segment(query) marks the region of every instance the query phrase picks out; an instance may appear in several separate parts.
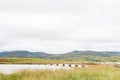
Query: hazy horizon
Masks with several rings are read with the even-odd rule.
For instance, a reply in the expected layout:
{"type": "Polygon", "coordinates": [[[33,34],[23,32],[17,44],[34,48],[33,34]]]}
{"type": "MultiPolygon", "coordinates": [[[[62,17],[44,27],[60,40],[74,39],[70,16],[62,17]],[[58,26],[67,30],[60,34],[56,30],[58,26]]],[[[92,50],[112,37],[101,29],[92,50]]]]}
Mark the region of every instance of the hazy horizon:
{"type": "Polygon", "coordinates": [[[60,53],[59,52],[57,53],[53,53],[42,51],[36,51],[24,50],[6,50],[4,51],[0,51],[1,52],[7,52],[18,51],[22,51],[35,52],[41,52],[49,54],[64,54],[73,52],[78,51],[87,51],[100,52],[120,52],[120,51],[104,51],[100,50],[102,51],[98,50],[94,51],[96,50],[72,50],[60,53]]]}
{"type": "Polygon", "coordinates": [[[39,51],[53,53],[62,53],[71,51],[76,50],[83,50],[104,51],[120,51],[120,20],[120,1],[118,0],[0,0],[0,51],[21,50],[35,51],[39,51]]]}

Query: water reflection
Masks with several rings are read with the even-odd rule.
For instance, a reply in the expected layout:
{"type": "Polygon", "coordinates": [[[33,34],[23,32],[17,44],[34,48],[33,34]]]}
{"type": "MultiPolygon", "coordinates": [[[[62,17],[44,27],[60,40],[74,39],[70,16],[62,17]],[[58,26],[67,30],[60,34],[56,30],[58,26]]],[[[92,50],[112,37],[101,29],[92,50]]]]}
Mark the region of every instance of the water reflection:
{"type": "Polygon", "coordinates": [[[1,64],[0,67],[0,72],[3,73],[8,74],[19,71],[23,69],[35,70],[38,69],[49,69],[53,70],[58,69],[70,69],[71,67],[59,65],[60,66],[55,65],[55,64],[51,66],[52,65],[29,65],[23,64],[25,65],[21,64],[23,65],[19,64],[1,64]]]}

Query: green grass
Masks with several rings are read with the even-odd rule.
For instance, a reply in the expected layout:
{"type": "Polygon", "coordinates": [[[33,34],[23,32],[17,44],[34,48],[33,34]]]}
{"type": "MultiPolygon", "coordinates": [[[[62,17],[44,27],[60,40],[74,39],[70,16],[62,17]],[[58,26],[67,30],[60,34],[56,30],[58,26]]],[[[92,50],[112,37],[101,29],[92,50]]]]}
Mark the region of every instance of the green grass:
{"type": "Polygon", "coordinates": [[[27,70],[23,70],[19,72],[11,74],[7,75],[9,74],[0,74],[0,80],[120,80],[120,68],[118,68],[107,66],[99,65],[101,66],[96,65],[98,66],[94,66],[87,68],[83,68],[67,70],[53,70],[55,71],[51,70],[39,70],[33,71],[27,70]]]}
{"type": "MultiPolygon", "coordinates": [[[[19,72],[11,74],[4,74],[0,73],[0,80],[120,80],[120,68],[110,66],[100,65],[87,65],[90,67],[84,68],[76,68],[68,70],[38,70],[34,71],[28,70],[23,70],[19,72]]],[[[29,63],[27,64],[31,63],[33,64],[40,63],[64,63],[68,62],[72,63],[72,61],[60,60],[43,59],[37,58],[0,58],[0,63],[3,64],[24,64],[29,63]]],[[[76,62],[75,60],[74,62],[76,62]]]]}
{"type": "MultiPolygon", "coordinates": [[[[35,58],[19,58],[16,57],[12,58],[0,58],[0,64],[34,64],[47,63],[71,63],[73,62],[76,63],[80,61],[73,61],[61,60],[53,59],[49,59],[35,58]]],[[[81,60],[80,62],[82,62],[81,60]]]]}
{"type": "Polygon", "coordinates": [[[61,62],[58,60],[53,60],[47,59],[33,58],[0,58],[0,63],[3,64],[24,64],[29,63],[27,64],[31,63],[34,64],[34,63],[38,64],[36,63],[48,63],[61,62]]]}

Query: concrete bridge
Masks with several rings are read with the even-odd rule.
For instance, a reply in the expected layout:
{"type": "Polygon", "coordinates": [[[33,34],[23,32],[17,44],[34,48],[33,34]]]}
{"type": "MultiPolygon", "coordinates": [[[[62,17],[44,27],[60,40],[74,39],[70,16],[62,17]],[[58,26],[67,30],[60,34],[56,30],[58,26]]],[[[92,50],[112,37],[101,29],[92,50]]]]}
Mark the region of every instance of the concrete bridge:
{"type": "Polygon", "coordinates": [[[79,63],[22,63],[24,64],[28,64],[32,65],[33,64],[42,65],[46,65],[57,66],[70,67],[88,67],[87,64],[79,63]]]}
{"type": "Polygon", "coordinates": [[[66,64],[68,63],[62,64],[56,64],[52,63],[54,64],[43,64],[45,65],[58,66],[71,67],[86,67],[86,65],[80,64],[66,64]]]}
{"type": "Polygon", "coordinates": [[[32,64],[45,65],[49,65],[54,66],[52,65],[56,66],[60,66],[71,67],[88,67],[90,65],[106,65],[111,66],[120,67],[120,62],[86,62],[84,63],[22,63],[25,64],[31,64],[32,66],[32,64]]]}

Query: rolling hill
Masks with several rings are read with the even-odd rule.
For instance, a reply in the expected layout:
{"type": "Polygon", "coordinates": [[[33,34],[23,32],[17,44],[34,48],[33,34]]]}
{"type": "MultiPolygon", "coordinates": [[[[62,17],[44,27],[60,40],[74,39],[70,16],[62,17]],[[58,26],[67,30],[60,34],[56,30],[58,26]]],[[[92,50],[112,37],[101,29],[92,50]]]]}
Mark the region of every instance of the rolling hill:
{"type": "Polygon", "coordinates": [[[15,51],[8,51],[0,52],[0,57],[14,57],[29,58],[43,58],[54,59],[61,60],[76,61],[97,61],[95,62],[104,61],[113,61],[111,62],[116,61],[120,61],[120,52],[114,51],[106,51],[102,52],[96,51],[76,51],[78,50],[62,54],[51,54],[43,52],[33,52],[27,51],[17,50],[15,51]]]}

